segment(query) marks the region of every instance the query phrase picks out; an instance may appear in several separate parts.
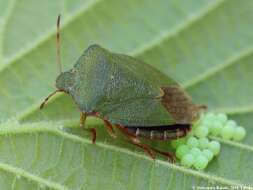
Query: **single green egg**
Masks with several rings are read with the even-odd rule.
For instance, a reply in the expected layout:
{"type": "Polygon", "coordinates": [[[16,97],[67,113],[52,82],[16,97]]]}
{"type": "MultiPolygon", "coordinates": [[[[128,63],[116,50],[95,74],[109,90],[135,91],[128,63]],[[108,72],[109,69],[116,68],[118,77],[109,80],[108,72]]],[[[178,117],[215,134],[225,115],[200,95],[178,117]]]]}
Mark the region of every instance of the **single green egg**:
{"type": "Polygon", "coordinates": [[[213,124],[214,125],[210,126],[209,130],[210,128],[210,133],[215,136],[218,136],[221,132],[223,126],[222,122],[218,121],[220,120],[215,120],[214,122],[213,120],[213,124]]]}
{"type": "Polygon", "coordinates": [[[212,151],[208,149],[204,149],[202,152],[203,155],[207,158],[209,162],[213,159],[214,155],[212,151]]]}
{"type": "Polygon", "coordinates": [[[218,113],[216,117],[217,119],[218,120],[224,125],[227,121],[227,115],[223,113],[219,113],[219,115],[218,113]]]}
{"type": "Polygon", "coordinates": [[[234,136],[236,126],[235,128],[234,125],[228,124],[227,124],[222,128],[221,133],[221,137],[226,140],[232,139],[233,135],[234,136]]]}
{"type": "Polygon", "coordinates": [[[217,141],[211,141],[210,143],[209,141],[208,148],[211,152],[212,151],[215,156],[219,154],[220,150],[220,143],[217,141]]]}
{"type": "Polygon", "coordinates": [[[236,127],[233,135],[233,140],[237,141],[241,141],[246,135],[246,130],[242,127],[238,126],[240,127],[236,127]]]}
{"type": "Polygon", "coordinates": [[[194,164],[193,164],[196,169],[201,170],[205,169],[206,168],[208,164],[208,160],[205,156],[201,155],[198,155],[195,159],[194,164]]]}
{"type": "Polygon", "coordinates": [[[182,157],[181,162],[182,165],[189,168],[192,166],[195,160],[193,155],[189,153],[187,154],[186,154],[182,157]]]}
{"type": "Polygon", "coordinates": [[[199,154],[200,156],[202,152],[201,151],[199,148],[193,147],[195,148],[190,149],[190,153],[196,158],[199,154]]]}
{"type": "Polygon", "coordinates": [[[190,150],[188,146],[186,145],[181,145],[177,147],[176,152],[176,157],[180,159],[186,154],[190,152],[190,150]]]}
{"type": "Polygon", "coordinates": [[[208,127],[204,126],[200,126],[198,127],[194,130],[194,134],[199,138],[206,137],[208,135],[209,131],[208,127]]]}
{"type": "Polygon", "coordinates": [[[201,137],[198,141],[199,147],[200,149],[204,149],[208,147],[209,140],[207,139],[209,138],[204,137],[202,139],[201,137]]]}
{"type": "Polygon", "coordinates": [[[187,144],[190,148],[197,147],[198,147],[198,141],[196,137],[191,136],[191,138],[190,136],[187,140],[187,144]]]}

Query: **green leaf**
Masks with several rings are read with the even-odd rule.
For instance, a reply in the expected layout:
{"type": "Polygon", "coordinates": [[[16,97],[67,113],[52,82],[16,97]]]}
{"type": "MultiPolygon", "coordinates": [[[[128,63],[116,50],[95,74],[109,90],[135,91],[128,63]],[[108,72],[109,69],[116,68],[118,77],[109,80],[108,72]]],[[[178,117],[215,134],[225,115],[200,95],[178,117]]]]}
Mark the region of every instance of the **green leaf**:
{"type": "MultiPolygon", "coordinates": [[[[194,186],[235,185],[253,185],[253,145],[252,141],[253,135],[252,121],[253,115],[253,90],[252,86],[253,56],[253,1],[221,0],[182,0],[159,0],[155,2],[151,0],[134,1],[100,0],[73,1],[69,0],[54,1],[12,0],[8,1],[0,0],[0,122],[0,189],[144,189],[190,189],[194,186]],[[222,143],[220,155],[212,161],[205,171],[197,171],[170,163],[159,157],[154,162],[141,151],[129,145],[120,137],[115,140],[109,137],[100,121],[96,120],[89,120],[88,125],[98,128],[98,143],[94,145],[90,143],[89,135],[78,128],[78,110],[70,97],[60,94],[53,99],[43,111],[38,110],[39,105],[45,96],[55,89],[54,85],[58,70],[56,65],[55,30],[56,16],[62,13],[62,57],[64,69],[71,68],[83,51],[92,43],[97,43],[116,52],[127,53],[147,62],[178,81],[192,95],[194,102],[207,104],[210,110],[225,112],[248,130],[245,141],[239,143],[215,138],[222,143]]],[[[158,145],[168,149],[168,142],[158,145]]]]}

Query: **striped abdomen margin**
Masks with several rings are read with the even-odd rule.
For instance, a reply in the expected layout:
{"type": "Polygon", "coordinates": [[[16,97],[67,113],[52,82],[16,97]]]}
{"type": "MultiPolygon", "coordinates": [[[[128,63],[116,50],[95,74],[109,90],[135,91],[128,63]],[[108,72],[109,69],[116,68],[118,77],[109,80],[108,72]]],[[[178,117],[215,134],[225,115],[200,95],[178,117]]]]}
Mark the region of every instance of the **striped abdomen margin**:
{"type": "Polygon", "coordinates": [[[189,124],[177,124],[173,125],[159,126],[143,127],[131,126],[126,126],[125,128],[127,131],[128,132],[138,137],[142,137],[150,139],[159,140],[171,140],[179,138],[186,136],[187,132],[191,131],[190,130],[191,125],[189,124]]]}

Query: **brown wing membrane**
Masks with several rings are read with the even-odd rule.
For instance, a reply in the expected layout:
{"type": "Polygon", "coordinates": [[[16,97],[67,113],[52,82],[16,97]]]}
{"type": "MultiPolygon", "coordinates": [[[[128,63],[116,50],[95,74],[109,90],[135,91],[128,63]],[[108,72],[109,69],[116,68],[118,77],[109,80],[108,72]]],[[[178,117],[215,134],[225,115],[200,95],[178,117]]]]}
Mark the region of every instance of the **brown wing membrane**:
{"type": "Polygon", "coordinates": [[[182,89],[178,86],[171,86],[167,87],[163,87],[161,88],[164,92],[164,96],[163,96],[161,101],[167,110],[172,116],[178,125],[179,124],[189,124],[191,123],[198,118],[200,114],[200,110],[206,108],[206,106],[202,105],[194,105],[192,101],[188,94],[182,89]]]}

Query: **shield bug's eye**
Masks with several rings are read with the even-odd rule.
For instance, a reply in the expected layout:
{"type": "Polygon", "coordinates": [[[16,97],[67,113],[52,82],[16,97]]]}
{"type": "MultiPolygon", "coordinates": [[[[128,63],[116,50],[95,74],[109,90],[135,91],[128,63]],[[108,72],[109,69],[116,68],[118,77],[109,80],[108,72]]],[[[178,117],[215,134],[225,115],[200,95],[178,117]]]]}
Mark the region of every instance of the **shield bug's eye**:
{"type": "Polygon", "coordinates": [[[60,74],[57,78],[56,83],[56,87],[61,90],[63,90],[67,92],[69,92],[69,90],[73,87],[74,81],[74,73],[72,72],[66,71],[68,72],[64,72],[60,74]]]}

